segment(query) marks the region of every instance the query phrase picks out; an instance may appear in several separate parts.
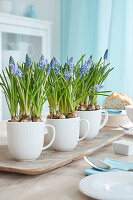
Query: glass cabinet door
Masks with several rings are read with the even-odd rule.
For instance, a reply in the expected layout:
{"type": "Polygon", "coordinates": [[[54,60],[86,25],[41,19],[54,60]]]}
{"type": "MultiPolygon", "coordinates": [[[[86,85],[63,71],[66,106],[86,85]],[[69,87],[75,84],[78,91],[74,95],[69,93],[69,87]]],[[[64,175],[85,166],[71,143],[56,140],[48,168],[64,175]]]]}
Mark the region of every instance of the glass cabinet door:
{"type": "MultiPolygon", "coordinates": [[[[11,55],[14,59],[15,63],[22,64],[20,63],[25,62],[26,53],[27,54],[28,54],[33,62],[38,62],[39,59],[42,53],[42,38],[37,36],[22,35],[18,34],[6,33],[2,33],[2,68],[5,72],[5,66],[8,66],[9,62],[9,58],[11,55]]],[[[2,95],[2,120],[5,120],[10,119],[10,115],[8,110],[5,98],[3,94],[2,95]]]]}
{"type": "MultiPolygon", "coordinates": [[[[33,62],[37,62],[42,54],[49,60],[51,59],[51,27],[52,23],[48,21],[35,19],[31,19],[24,17],[14,16],[4,14],[0,14],[0,72],[1,74],[1,70],[5,70],[5,66],[8,66],[9,62],[9,58],[11,55],[14,59],[16,63],[20,64],[25,61],[26,52],[30,57],[33,62]]],[[[0,88],[0,120],[6,120],[10,119],[10,115],[8,111],[7,105],[3,93],[2,95],[2,91],[0,88]]],[[[48,108],[47,104],[45,104],[43,110],[44,113],[48,108]]]]}

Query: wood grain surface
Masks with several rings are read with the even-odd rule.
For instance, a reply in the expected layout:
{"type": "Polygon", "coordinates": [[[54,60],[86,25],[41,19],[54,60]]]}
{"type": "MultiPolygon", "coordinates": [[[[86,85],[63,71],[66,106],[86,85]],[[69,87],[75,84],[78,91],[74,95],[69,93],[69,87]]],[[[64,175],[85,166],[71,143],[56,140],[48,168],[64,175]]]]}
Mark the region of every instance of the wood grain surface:
{"type": "MultiPolygon", "coordinates": [[[[85,177],[84,170],[91,167],[82,159],[79,160],[64,166],[46,173],[39,175],[32,176],[21,174],[4,172],[0,171],[0,200],[56,200],[54,199],[62,200],[95,200],[86,196],[79,191],[78,186],[81,179],[85,177]]],[[[97,150],[90,156],[102,160],[107,157],[113,159],[121,161],[133,163],[133,156],[127,156],[115,154],[113,150],[112,145],[107,146],[97,150]]],[[[6,126],[3,127],[0,122],[0,146],[7,144],[6,130],[6,126]]],[[[121,139],[129,139],[133,141],[133,136],[124,135],[121,139]]],[[[109,131],[117,129],[113,127],[107,127],[103,129],[105,129],[107,134],[109,131]]]]}
{"type": "Polygon", "coordinates": [[[29,162],[21,162],[14,160],[10,154],[9,155],[8,147],[9,146],[5,145],[0,146],[0,171],[14,172],[17,173],[32,175],[41,174],[52,170],[58,168],[67,164],[83,158],[84,155],[88,155],[93,153],[97,150],[111,143],[119,138],[123,136],[123,132],[119,130],[112,131],[108,131],[104,130],[106,131],[101,131],[99,135],[93,140],[85,140],[81,141],[73,151],[67,152],[63,152],[55,151],[50,149],[43,151],[39,158],[35,161],[29,162]]]}

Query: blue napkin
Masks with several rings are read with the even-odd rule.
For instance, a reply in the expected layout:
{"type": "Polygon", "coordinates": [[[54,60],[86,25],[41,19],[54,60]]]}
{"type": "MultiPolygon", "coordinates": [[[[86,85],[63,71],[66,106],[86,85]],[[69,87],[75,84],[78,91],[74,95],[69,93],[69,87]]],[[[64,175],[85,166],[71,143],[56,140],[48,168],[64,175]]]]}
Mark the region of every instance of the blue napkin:
{"type": "MultiPolygon", "coordinates": [[[[113,168],[118,168],[126,170],[131,169],[133,169],[133,163],[122,162],[120,161],[114,160],[107,158],[105,158],[104,161],[104,163],[108,165],[113,168]]],[[[98,173],[106,173],[103,171],[97,170],[93,168],[91,168],[84,171],[85,176],[86,175],[90,175],[98,173]]],[[[113,169],[109,171],[113,172],[122,171],[117,169],[113,169]]]]}

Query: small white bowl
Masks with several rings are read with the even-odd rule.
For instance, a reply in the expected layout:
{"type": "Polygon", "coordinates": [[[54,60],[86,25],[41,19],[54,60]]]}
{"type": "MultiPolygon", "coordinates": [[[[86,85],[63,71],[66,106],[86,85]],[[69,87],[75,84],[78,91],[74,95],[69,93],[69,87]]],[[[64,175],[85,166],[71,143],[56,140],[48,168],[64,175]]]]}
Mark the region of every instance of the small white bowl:
{"type": "Polygon", "coordinates": [[[115,153],[125,155],[133,155],[133,142],[128,140],[120,140],[116,141],[112,143],[115,153]]]}

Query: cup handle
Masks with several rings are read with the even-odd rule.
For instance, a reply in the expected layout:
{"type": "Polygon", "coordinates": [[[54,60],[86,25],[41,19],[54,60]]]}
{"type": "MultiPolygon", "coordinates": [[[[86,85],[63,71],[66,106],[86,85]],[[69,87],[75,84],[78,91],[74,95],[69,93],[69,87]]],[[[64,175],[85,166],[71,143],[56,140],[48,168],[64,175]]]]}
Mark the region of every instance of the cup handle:
{"type": "Polygon", "coordinates": [[[89,131],[90,125],[89,127],[89,122],[85,119],[80,119],[80,123],[83,122],[85,122],[87,125],[87,129],[83,137],[79,138],[78,141],[82,141],[84,138],[85,140],[85,138],[87,135],[89,131]]]}
{"type": "Polygon", "coordinates": [[[108,112],[104,110],[103,110],[100,112],[104,112],[104,119],[101,125],[100,124],[100,129],[104,127],[108,120],[108,112]]]}
{"type": "Polygon", "coordinates": [[[49,144],[45,146],[44,146],[42,150],[44,150],[50,147],[53,143],[55,139],[55,127],[49,124],[46,124],[45,128],[46,127],[51,127],[53,131],[53,136],[49,144]]]}

